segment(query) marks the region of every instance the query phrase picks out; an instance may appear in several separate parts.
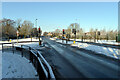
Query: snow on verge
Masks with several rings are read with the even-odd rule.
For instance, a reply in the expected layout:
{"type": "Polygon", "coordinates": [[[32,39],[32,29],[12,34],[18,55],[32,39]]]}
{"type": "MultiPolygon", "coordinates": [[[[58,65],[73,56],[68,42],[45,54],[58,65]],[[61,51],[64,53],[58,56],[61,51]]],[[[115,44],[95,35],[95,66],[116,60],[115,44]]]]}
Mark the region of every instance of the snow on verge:
{"type": "MultiPolygon", "coordinates": [[[[120,50],[118,49],[108,47],[104,47],[95,45],[93,45],[85,43],[75,42],[77,43],[73,44],[73,41],[68,41],[67,45],[68,44],[70,44],[72,46],[76,46],[80,48],[83,48],[84,49],[93,51],[99,54],[103,54],[117,59],[120,59],[120,50]]],[[[56,42],[62,43],[62,40],[56,40],[56,42]]],[[[63,44],[66,44],[66,42],[64,39],[63,44]]],[[[50,38],[50,39],[55,40],[55,39],[50,38]]]]}
{"type": "Polygon", "coordinates": [[[76,42],[76,44],[71,44],[71,46],[76,46],[80,48],[84,48],[84,49],[93,51],[99,54],[103,54],[114,58],[119,59],[120,57],[120,50],[118,49],[107,47],[105,47],[94,45],[89,44],[85,43],[76,42]]]}
{"type": "Polygon", "coordinates": [[[17,54],[13,54],[10,52],[3,52],[2,55],[2,78],[37,78],[35,77],[36,73],[35,69],[32,64],[33,63],[29,63],[29,62],[26,58],[22,57],[21,56],[17,54]]]}

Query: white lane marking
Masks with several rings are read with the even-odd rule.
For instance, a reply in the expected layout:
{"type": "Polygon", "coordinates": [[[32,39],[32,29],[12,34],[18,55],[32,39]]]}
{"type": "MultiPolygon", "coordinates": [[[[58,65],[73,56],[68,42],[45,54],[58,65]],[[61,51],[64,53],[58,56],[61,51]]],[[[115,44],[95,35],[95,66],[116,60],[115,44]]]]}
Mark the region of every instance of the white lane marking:
{"type": "Polygon", "coordinates": [[[54,49],[60,53],[64,53],[64,51],[60,48],[55,45],[51,44],[50,42],[46,41],[47,43],[51,45],[54,49]]]}

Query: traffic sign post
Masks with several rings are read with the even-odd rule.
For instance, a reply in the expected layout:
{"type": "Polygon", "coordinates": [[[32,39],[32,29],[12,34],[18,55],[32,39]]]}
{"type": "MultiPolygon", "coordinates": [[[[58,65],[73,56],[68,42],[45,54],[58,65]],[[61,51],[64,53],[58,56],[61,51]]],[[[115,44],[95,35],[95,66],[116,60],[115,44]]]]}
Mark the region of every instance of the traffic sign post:
{"type": "Polygon", "coordinates": [[[16,34],[17,32],[17,44],[18,42],[19,31],[17,30],[16,34]]]}
{"type": "Polygon", "coordinates": [[[66,41],[66,45],[68,43],[70,36],[70,34],[67,34],[66,38],[67,37],[66,41]]]}
{"type": "Polygon", "coordinates": [[[33,31],[32,33],[31,31],[31,43],[32,41],[33,31]]]}
{"type": "Polygon", "coordinates": [[[64,40],[63,41],[64,37],[65,32],[63,28],[63,31],[62,40],[62,44],[64,40]]]}
{"type": "Polygon", "coordinates": [[[74,33],[75,37],[74,38],[74,42],[72,43],[75,43],[76,39],[76,29],[72,29],[72,33],[74,33]]]}
{"type": "Polygon", "coordinates": [[[83,34],[82,36],[82,43],[83,41],[83,34]]]}
{"type": "Polygon", "coordinates": [[[100,31],[98,31],[98,35],[97,40],[98,42],[98,38],[100,41],[100,31]]]}

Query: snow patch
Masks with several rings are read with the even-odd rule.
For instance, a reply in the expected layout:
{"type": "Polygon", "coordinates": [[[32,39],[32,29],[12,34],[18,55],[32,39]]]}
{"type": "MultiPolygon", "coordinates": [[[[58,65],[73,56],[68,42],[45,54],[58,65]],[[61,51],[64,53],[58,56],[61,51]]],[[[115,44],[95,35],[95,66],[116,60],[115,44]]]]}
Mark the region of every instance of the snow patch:
{"type": "Polygon", "coordinates": [[[10,52],[3,52],[2,55],[2,78],[37,78],[35,77],[36,73],[35,69],[32,64],[33,63],[29,63],[29,62],[26,58],[22,57],[21,56],[17,54],[13,54],[13,53],[9,51],[10,52]]]}
{"type": "MultiPolygon", "coordinates": [[[[74,44],[73,45],[73,41],[68,41],[67,45],[68,44],[72,45],[70,46],[75,46],[80,48],[84,48],[84,49],[93,51],[97,53],[106,55],[114,58],[119,59],[120,57],[120,50],[118,49],[107,47],[105,47],[94,45],[89,44],[85,43],[77,42],[74,44]]],[[[119,44],[116,42],[114,41],[116,40],[107,40],[109,41],[103,40],[98,40],[97,44],[98,43],[101,43],[112,44],[119,45],[120,43],[119,44]]],[[[55,41],[61,43],[66,44],[66,43],[65,39],[62,43],[62,40],[57,40],[55,41]]],[[[76,39],[76,41],[81,41],[81,39],[76,39]]],[[[70,39],[73,40],[75,39],[70,39]]],[[[51,39],[52,39],[52,38],[51,37],[51,39]]],[[[87,40],[86,39],[86,41],[87,41],[87,40]]]]}

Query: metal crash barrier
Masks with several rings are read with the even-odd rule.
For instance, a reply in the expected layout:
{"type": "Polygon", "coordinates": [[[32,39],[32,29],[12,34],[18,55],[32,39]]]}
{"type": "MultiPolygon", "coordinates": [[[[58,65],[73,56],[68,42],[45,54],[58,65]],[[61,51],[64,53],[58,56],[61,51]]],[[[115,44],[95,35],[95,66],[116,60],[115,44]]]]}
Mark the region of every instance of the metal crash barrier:
{"type": "MultiPolygon", "coordinates": [[[[24,45],[18,46],[20,47],[14,46],[14,42],[13,44],[12,42],[10,47],[9,45],[8,48],[7,45],[6,47],[7,43],[4,44],[3,42],[2,44],[2,51],[4,51],[4,49],[8,50],[9,49],[10,51],[10,48],[13,52],[14,55],[16,49],[17,50],[21,51],[20,54],[21,56],[27,58],[30,62],[31,63],[32,63],[35,68],[37,72],[37,76],[39,76],[39,80],[56,80],[53,72],[51,67],[45,59],[41,54],[40,52],[35,49],[30,47],[31,46],[24,45]]],[[[8,43],[9,44],[10,45],[10,43],[8,43]]]]}

